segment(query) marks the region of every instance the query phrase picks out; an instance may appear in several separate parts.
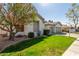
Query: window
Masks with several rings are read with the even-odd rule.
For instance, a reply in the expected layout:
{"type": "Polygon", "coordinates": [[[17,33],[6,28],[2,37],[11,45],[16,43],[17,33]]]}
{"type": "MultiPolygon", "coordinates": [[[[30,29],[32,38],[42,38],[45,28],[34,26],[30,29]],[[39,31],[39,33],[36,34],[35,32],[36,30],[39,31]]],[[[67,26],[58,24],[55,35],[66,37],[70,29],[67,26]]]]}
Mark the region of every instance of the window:
{"type": "Polygon", "coordinates": [[[15,25],[16,29],[16,31],[21,32],[25,31],[24,30],[24,25],[15,25]]]}

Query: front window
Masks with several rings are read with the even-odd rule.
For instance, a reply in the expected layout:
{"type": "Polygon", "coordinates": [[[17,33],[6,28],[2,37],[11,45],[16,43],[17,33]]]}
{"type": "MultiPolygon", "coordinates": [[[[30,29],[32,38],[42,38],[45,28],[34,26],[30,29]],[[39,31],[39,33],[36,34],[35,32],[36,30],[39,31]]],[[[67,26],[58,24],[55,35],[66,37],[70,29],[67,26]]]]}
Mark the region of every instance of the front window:
{"type": "Polygon", "coordinates": [[[23,32],[24,30],[24,25],[15,25],[17,33],[18,32],[23,32]]]}

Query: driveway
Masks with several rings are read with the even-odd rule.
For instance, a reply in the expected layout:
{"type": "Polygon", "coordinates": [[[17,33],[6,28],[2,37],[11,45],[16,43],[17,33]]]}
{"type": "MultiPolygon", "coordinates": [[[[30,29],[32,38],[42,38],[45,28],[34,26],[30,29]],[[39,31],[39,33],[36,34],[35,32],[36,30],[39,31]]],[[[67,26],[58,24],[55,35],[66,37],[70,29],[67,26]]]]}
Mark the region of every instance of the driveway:
{"type": "Polygon", "coordinates": [[[73,37],[77,38],[72,44],[65,52],[63,55],[64,56],[79,56],[79,34],[69,33],[71,34],[68,33],[64,36],[69,36],[69,34],[72,38],[73,37]]]}

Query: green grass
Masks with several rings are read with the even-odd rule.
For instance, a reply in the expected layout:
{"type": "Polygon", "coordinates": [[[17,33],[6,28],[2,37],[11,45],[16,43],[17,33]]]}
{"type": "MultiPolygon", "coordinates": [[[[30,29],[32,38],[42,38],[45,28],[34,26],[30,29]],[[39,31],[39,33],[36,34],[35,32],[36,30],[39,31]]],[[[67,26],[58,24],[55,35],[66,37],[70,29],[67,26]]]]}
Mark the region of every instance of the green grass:
{"type": "Polygon", "coordinates": [[[41,37],[37,39],[32,39],[27,41],[27,40],[21,42],[14,45],[10,45],[12,46],[6,48],[5,50],[0,53],[0,55],[5,56],[59,56],[63,54],[64,52],[71,44],[71,43],[76,39],[72,37],[60,36],[49,36],[47,37],[41,37]]]}

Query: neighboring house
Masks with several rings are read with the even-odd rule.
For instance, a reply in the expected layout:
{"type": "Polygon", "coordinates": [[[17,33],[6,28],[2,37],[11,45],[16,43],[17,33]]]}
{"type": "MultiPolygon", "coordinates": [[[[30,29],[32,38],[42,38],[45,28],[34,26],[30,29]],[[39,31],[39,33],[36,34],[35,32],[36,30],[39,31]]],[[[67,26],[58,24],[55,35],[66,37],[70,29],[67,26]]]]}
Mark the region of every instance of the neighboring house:
{"type": "Polygon", "coordinates": [[[75,32],[75,28],[73,26],[65,25],[63,23],[62,28],[62,32],[75,32]]]}
{"type": "Polygon", "coordinates": [[[62,24],[59,22],[47,21],[49,22],[45,22],[45,28],[44,29],[50,30],[50,34],[55,33],[61,33],[62,31],[62,24]]]}
{"type": "Polygon", "coordinates": [[[69,32],[69,28],[71,28],[67,25],[63,24],[62,27],[62,32],[69,32]]]}
{"type": "Polygon", "coordinates": [[[78,23],[76,30],[78,33],[79,31],[79,25],[78,23]]]}
{"type": "Polygon", "coordinates": [[[77,28],[77,32],[79,32],[79,25],[77,28]]]}
{"type": "Polygon", "coordinates": [[[75,32],[75,28],[74,27],[70,27],[69,29],[69,33],[70,31],[71,33],[75,32]]]}
{"type": "Polygon", "coordinates": [[[44,18],[38,14],[37,13],[37,17],[35,22],[30,23],[26,25],[23,25],[19,28],[17,29],[19,30],[17,34],[15,36],[23,34],[21,35],[28,35],[29,32],[34,32],[35,36],[39,35],[38,34],[38,32],[41,36],[43,34],[44,26],[44,18]]]}
{"type": "Polygon", "coordinates": [[[47,21],[43,24],[45,24],[44,29],[45,30],[49,30],[51,32],[48,34],[52,34],[53,32],[53,20],[52,22],[48,21],[47,23],[47,21]]]}
{"type": "Polygon", "coordinates": [[[53,25],[54,26],[53,29],[54,31],[53,32],[57,33],[61,33],[62,31],[62,24],[59,22],[54,22],[53,25]]]}

